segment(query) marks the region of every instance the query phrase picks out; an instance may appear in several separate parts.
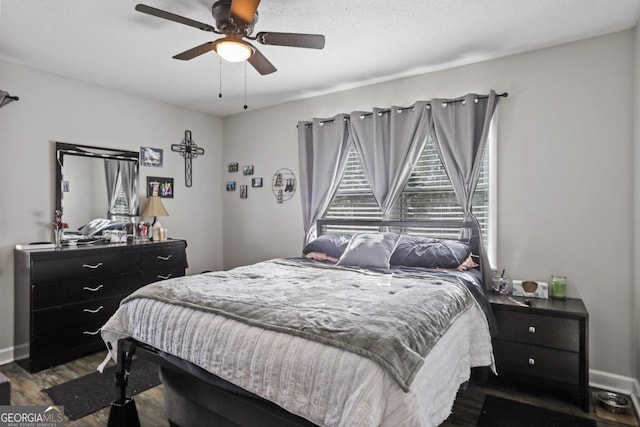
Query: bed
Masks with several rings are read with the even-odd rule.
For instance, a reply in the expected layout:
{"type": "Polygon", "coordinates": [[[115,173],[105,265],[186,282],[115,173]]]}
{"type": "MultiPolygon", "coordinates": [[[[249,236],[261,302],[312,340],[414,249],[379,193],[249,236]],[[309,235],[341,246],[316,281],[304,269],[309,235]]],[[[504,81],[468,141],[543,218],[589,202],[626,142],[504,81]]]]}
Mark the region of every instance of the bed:
{"type": "Polygon", "coordinates": [[[465,241],[425,237],[425,230],[473,228],[473,224],[376,221],[360,222],[358,233],[346,237],[340,228],[354,225],[343,221],[324,221],[317,224],[321,235],[305,247],[303,257],[270,260],[221,272],[210,272],[151,284],[128,296],[102,330],[103,339],[120,366],[115,400],[109,425],[121,425],[136,407],[126,395],[126,380],[134,354],[151,359],[160,365],[165,395],[165,410],[172,425],[267,426],[436,426],[449,416],[459,386],[469,380],[472,367],[493,367],[491,337],[495,323],[485,295],[483,272],[472,259],[479,246],[478,232],[467,232],[465,241]]]}

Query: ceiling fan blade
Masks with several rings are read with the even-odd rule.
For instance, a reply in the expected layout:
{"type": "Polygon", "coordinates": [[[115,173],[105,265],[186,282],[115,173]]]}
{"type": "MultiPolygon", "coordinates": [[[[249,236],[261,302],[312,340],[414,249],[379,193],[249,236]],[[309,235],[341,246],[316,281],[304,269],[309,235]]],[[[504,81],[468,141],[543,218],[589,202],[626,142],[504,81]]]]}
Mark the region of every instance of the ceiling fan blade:
{"type": "Polygon", "coordinates": [[[319,49],[323,49],[325,44],[325,39],[324,35],[312,34],[287,33],[275,32],[259,32],[255,37],[257,42],[266,45],[274,45],[295,47],[319,49]]]}
{"type": "Polygon", "coordinates": [[[261,0],[232,0],[231,5],[231,9],[230,11],[235,20],[243,24],[251,24],[253,20],[258,7],[261,0]]]}
{"type": "Polygon", "coordinates": [[[175,59],[185,60],[189,60],[208,52],[214,49],[214,42],[207,42],[188,50],[174,56],[172,57],[175,59]]]}
{"type": "Polygon", "coordinates": [[[203,30],[203,31],[216,32],[216,30],[211,25],[197,21],[178,15],[159,9],[149,6],[142,4],[138,4],[135,6],[135,10],[158,17],[176,22],[203,30]]]}
{"type": "Polygon", "coordinates": [[[252,46],[254,50],[254,54],[247,60],[261,75],[265,75],[270,74],[278,70],[275,67],[259,50],[252,46]]]}

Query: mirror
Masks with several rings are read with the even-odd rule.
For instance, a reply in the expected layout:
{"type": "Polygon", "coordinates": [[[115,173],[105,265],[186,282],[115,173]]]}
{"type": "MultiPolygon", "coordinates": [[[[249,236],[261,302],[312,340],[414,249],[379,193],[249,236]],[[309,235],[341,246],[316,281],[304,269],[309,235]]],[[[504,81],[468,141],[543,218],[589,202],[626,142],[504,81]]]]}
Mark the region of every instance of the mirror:
{"type": "Polygon", "coordinates": [[[98,238],[104,229],[120,229],[127,228],[133,218],[138,216],[139,208],[138,186],[139,178],[139,156],[138,152],[56,142],[56,210],[61,210],[63,221],[69,225],[64,234],[68,238],[98,238]]]}

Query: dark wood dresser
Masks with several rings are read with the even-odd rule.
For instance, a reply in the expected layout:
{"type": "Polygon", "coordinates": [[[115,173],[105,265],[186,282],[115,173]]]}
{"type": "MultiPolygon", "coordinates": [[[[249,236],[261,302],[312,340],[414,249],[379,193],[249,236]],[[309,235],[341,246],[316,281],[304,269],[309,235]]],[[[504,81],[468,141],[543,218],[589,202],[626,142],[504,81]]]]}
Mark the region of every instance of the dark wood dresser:
{"type": "Polygon", "coordinates": [[[560,393],[564,396],[575,394],[578,398],[581,408],[587,413],[590,409],[588,347],[588,313],[582,300],[569,298],[564,300],[554,299],[529,299],[531,306],[522,306],[512,301],[525,302],[522,298],[493,294],[488,297],[497,321],[498,333],[493,339],[494,355],[499,379],[503,379],[510,382],[560,393]]]}
{"type": "Polygon", "coordinates": [[[186,242],[182,240],[171,240],[163,242],[146,242],[131,244],[106,244],[64,247],[55,249],[14,250],[15,321],[14,342],[14,359],[29,372],[36,372],[106,348],[101,338],[100,329],[118,307],[121,300],[139,287],[156,281],[185,275],[186,261],[186,242]]]}

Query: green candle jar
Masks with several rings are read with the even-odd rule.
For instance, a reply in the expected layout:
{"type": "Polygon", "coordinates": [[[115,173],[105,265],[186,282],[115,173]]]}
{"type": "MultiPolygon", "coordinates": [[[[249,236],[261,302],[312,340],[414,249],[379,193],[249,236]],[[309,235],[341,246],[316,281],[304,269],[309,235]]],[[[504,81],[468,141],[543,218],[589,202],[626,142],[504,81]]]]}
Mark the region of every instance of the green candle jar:
{"type": "Polygon", "coordinates": [[[551,282],[552,293],[552,297],[558,299],[566,299],[566,276],[559,276],[553,275],[551,282]]]}

